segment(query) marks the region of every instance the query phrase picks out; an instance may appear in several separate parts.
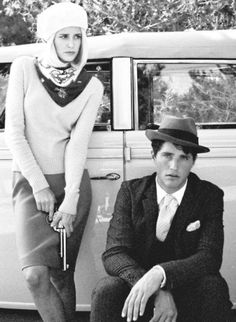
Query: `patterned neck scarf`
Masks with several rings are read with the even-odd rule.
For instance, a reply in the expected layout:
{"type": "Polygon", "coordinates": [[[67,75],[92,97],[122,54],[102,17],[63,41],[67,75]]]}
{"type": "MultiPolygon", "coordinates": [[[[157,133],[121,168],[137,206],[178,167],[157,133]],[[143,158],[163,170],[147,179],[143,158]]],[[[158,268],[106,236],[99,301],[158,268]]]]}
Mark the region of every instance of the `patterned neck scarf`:
{"type": "Polygon", "coordinates": [[[43,75],[48,79],[49,79],[56,85],[62,87],[67,87],[68,85],[76,80],[80,71],[80,69],[76,69],[76,68],[70,65],[66,66],[67,67],[56,68],[52,66],[47,65],[45,66],[42,61],[38,61],[38,67],[43,75]]]}
{"type": "MultiPolygon", "coordinates": [[[[39,67],[39,63],[37,59],[35,59],[35,67],[41,83],[46,90],[47,92],[53,100],[55,102],[62,108],[69,104],[72,101],[78,96],[80,95],[85,88],[89,82],[92,76],[92,74],[87,72],[84,68],[76,77],[75,81],[71,81],[68,86],[64,87],[56,85],[55,81],[52,81],[51,78],[47,78],[42,72],[40,68],[39,67]]],[[[59,83],[60,81],[64,82],[64,80],[65,76],[60,75],[60,79],[58,76],[55,77],[59,78],[59,83]]],[[[74,78],[74,74],[73,76],[68,78],[69,79],[74,78]]]]}

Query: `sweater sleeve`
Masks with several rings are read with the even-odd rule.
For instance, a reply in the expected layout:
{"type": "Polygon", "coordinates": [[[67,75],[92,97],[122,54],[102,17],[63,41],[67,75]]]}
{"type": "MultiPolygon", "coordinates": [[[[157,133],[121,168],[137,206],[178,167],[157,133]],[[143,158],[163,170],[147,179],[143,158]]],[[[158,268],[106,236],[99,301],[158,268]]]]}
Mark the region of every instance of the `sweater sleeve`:
{"type": "Polygon", "coordinates": [[[79,189],[83,173],[86,160],[89,141],[93,128],[95,122],[98,109],[102,98],[103,92],[103,86],[101,82],[94,76],[91,81],[93,82],[92,90],[93,90],[86,103],[80,116],[71,132],[71,136],[66,148],[65,155],[65,178],[66,182],[65,191],[65,197],[62,203],[59,208],[59,211],[70,214],[75,215],[77,211],[77,205],[79,198],[79,189]]]}
{"type": "Polygon", "coordinates": [[[12,63],[8,86],[6,102],[6,113],[5,136],[6,142],[12,154],[14,159],[23,175],[29,182],[32,188],[34,193],[43,189],[49,186],[48,183],[33,154],[25,134],[25,127],[24,104],[25,81],[24,74],[27,72],[24,63],[24,58],[19,58],[12,63]]]}

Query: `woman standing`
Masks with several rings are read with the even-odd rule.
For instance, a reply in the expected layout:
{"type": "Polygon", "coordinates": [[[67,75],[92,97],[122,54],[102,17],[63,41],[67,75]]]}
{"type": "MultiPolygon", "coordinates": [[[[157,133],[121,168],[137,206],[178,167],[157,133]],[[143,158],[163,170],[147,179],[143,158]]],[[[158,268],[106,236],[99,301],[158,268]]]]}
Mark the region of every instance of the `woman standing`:
{"type": "Polygon", "coordinates": [[[31,292],[36,306],[41,316],[44,321],[53,322],[73,321],[75,310],[75,295],[74,272],[77,257],[91,202],[91,190],[89,176],[85,165],[89,139],[91,135],[100,101],[103,93],[103,87],[100,81],[95,77],[91,77],[83,68],[87,59],[86,35],[87,21],[87,15],[83,8],[70,2],[54,4],[38,16],[37,25],[38,36],[46,42],[44,53],[37,58],[30,57],[20,57],[12,63],[7,96],[6,115],[6,137],[7,143],[13,155],[13,203],[16,216],[17,238],[17,246],[24,276],[31,292]],[[63,273],[58,253],[59,243],[59,234],[53,229],[59,226],[65,226],[68,239],[67,244],[67,261],[69,265],[69,269],[63,273]]]}

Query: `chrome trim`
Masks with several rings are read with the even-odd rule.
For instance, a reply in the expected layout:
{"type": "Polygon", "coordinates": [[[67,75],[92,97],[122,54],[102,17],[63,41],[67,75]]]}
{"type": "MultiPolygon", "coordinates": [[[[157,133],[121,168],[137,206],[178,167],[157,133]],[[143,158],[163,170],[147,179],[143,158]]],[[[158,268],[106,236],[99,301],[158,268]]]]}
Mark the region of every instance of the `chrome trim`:
{"type": "Polygon", "coordinates": [[[139,61],[135,60],[133,62],[133,76],[134,74],[133,81],[133,85],[134,91],[133,95],[134,107],[134,126],[135,130],[138,130],[139,122],[138,98],[138,89],[137,70],[137,66],[139,63],[139,61]]]}
{"type": "Polygon", "coordinates": [[[113,130],[131,130],[133,126],[132,121],[132,92],[131,69],[131,58],[114,58],[112,62],[112,87],[113,109],[113,130]]]}
{"type": "Polygon", "coordinates": [[[219,63],[224,64],[236,64],[236,59],[213,59],[208,59],[210,58],[204,59],[189,59],[185,58],[183,59],[134,59],[134,63],[138,64],[141,63],[170,63],[176,64],[174,63],[185,64],[198,63],[202,63],[207,64],[205,63],[215,64],[219,63]]]}
{"type": "Polygon", "coordinates": [[[103,176],[98,176],[90,177],[91,180],[111,180],[109,181],[119,180],[121,176],[120,175],[120,174],[112,172],[113,173],[109,173],[103,176]]]}

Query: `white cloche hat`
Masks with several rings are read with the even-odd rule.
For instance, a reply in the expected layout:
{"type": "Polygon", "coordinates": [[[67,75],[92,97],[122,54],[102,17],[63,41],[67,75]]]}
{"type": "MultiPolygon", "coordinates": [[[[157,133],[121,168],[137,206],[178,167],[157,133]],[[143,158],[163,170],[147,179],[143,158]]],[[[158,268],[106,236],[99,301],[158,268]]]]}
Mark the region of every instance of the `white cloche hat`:
{"type": "Polygon", "coordinates": [[[60,30],[67,27],[79,27],[85,30],[88,28],[88,22],[87,15],[86,11],[82,7],[77,4],[69,2],[63,2],[52,5],[38,15],[37,20],[37,36],[46,42],[54,34],[60,30]]]}

